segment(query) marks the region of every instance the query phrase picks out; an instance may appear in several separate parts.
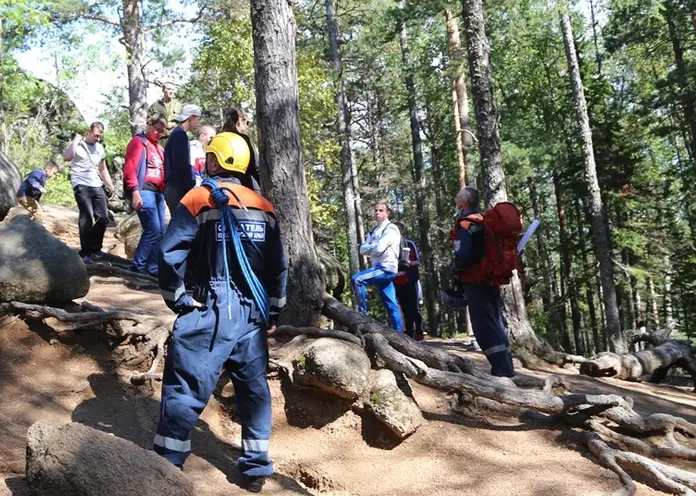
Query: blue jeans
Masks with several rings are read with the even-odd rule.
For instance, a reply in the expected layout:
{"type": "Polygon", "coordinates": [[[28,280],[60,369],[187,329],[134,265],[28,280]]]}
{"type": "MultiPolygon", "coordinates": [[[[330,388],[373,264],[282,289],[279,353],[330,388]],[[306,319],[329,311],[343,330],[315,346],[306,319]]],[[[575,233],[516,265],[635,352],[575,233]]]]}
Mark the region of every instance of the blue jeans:
{"type": "Polygon", "coordinates": [[[359,299],[360,312],[367,313],[367,296],[366,287],[369,285],[377,288],[382,302],[385,306],[392,327],[399,332],[403,332],[403,324],[400,309],[396,297],[395,287],[393,283],[396,273],[385,270],[381,264],[377,264],[376,266],[354,274],[351,279],[354,290],[359,299]]]}
{"type": "Polygon", "coordinates": [[[139,218],[143,231],[132,262],[132,268],[140,272],[145,271],[151,275],[156,276],[158,272],[158,267],[160,246],[160,242],[165,231],[165,201],[163,193],[146,190],[141,190],[141,194],[143,205],[141,209],[137,214],[139,218]]]}

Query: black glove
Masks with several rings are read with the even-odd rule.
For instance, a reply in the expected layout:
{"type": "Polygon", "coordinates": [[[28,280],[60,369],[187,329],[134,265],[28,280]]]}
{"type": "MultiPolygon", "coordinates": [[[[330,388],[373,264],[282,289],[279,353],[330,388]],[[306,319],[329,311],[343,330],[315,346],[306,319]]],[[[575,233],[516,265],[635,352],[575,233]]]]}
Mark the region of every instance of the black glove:
{"type": "Polygon", "coordinates": [[[198,308],[202,309],[206,307],[195,300],[188,294],[184,293],[173,303],[167,302],[168,307],[173,311],[178,314],[180,314],[188,312],[198,308]]]}

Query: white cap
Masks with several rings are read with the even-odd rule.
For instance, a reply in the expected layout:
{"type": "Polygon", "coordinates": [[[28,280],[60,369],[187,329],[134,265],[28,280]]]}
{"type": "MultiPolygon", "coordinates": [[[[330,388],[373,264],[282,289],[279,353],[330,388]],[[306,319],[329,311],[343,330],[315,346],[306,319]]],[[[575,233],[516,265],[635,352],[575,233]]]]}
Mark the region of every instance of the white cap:
{"type": "Polygon", "coordinates": [[[202,113],[202,108],[196,105],[189,104],[183,106],[182,113],[175,117],[173,120],[177,122],[182,122],[186,121],[189,117],[194,116],[200,117],[202,113]]]}

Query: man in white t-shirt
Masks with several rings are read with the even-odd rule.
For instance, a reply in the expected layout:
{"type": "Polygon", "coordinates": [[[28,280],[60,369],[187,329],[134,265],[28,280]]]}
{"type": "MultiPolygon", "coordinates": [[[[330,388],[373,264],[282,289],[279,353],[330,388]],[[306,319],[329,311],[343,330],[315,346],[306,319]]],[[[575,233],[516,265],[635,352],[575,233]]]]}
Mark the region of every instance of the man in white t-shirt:
{"type": "Polygon", "coordinates": [[[105,150],[101,143],[105,129],[101,122],[93,122],[84,138],[78,133],[64,151],[63,156],[65,161],[70,162],[71,172],[71,183],[79,210],[80,255],[87,264],[93,262],[93,257],[99,258],[105,254],[101,251],[108,218],[107,191],[110,199],[114,196],[115,191],[113,183],[105,163],[105,150]]]}
{"type": "Polygon", "coordinates": [[[199,129],[197,138],[189,142],[190,150],[190,159],[192,168],[195,176],[196,186],[200,186],[204,178],[206,158],[206,154],[204,149],[212,140],[216,135],[216,129],[209,125],[201,125],[199,129]]]}

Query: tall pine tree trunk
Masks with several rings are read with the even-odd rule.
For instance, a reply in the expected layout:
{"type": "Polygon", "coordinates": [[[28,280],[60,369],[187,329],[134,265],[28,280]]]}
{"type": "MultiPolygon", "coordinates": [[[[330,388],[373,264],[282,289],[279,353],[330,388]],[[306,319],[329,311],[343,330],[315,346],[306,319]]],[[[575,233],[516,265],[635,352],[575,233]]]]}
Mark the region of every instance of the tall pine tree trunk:
{"type": "MultiPolygon", "coordinates": [[[[331,60],[334,66],[337,89],[336,96],[338,111],[338,121],[337,125],[340,145],[340,156],[342,172],[342,187],[347,231],[349,256],[349,267],[351,275],[358,272],[361,266],[360,261],[359,248],[361,239],[358,227],[358,213],[355,186],[358,180],[353,181],[353,156],[351,144],[351,131],[350,127],[351,117],[348,105],[342,68],[342,64],[338,46],[338,39],[336,21],[336,0],[326,0],[326,14],[331,60]]],[[[352,291],[353,307],[357,309],[357,295],[352,291]]]]}
{"type": "MultiPolygon", "coordinates": [[[[459,167],[459,184],[460,188],[467,186],[470,181],[470,174],[468,170],[467,150],[474,145],[473,136],[469,114],[469,101],[464,72],[465,68],[465,60],[462,47],[458,19],[450,9],[444,9],[446,24],[448,51],[450,59],[449,75],[451,83],[452,107],[456,138],[455,140],[459,167]]],[[[465,325],[468,336],[474,336],[468,308],[464,311],[465,317],[465,325]]]]}
{"type": "Polygon", "coordinates": [[[609,341],[611,351],[621,353],[626,351],[626,347],[622,337],[614,278],[610,236],[596,171],[591,131],[587,111],[587,107],[577,57],[571,24],[567,11],[561,10],[560,17],[569,74],[578,121],[580,125],[580,138],[585,168],[585,175],[591,210],[595,248],[600,265],[600,269],[606,324],[606,331],[609,341]]]}
{"type": "Polygon", "coordinates": [[[671,270],[672,272],[671,261],[669,255],[665,255],[664,258],[665,265],[664,288],[663,300],[664,304],[665,322],[668,325],[673,319],[673,310],[672,289],[672,285],[671,270]]]}
{"type": "Polygon", "coordinates": [[[456,138],[456,145],[459,169],[459,182],[461,188],[469,184],[467,157],[467,149],[473,146],[473,137],[469,115],[468,95],[464,73],[464,59],[458,22],[458,18],[454,15],[450,9],[444,9],[446,24],[448,52],[450,59],[449,75],[452,89],[452,104],[456,138]]]}
{"type": "MultiPolygon", "coordinates": [[[[553,306],[555,302],[555,295],[553,289],[553,281],[554,277],[550,263],[550,257],[546,247],[544,231],[543,226],[539,226],[535,235],[542,275],[544,282],[544,288],[542,292],[542,301],[544,310],[548,315],[553,316],[553,306]]],[[[537,219],[541,219],[541,210],[538,195],[534,178],[529,177],[527,183],[529,188],[534,217],[537,219]]]]}
{"type": "Polygon", "coordinates": [[[654,279],[650,276],[647,281],[648,288],[649,302],[651,312],[652,320],[653,325],[655,329],[659,328],[660,324],[660,320],[657,301],[657,297],[655,291],[654,279]]]}
{"type": "Polygon", "coordinates": [[[694,94],[689,80],[687,63],[684,59],[684,51],[679,34],[677,25],[679,13],[675,11],[676,7],[671,0],[665,0],[663,3],[664,8],[663,13],[668,26],[669,35],[672,46],[677,77],[677,83],[679,87],[683,110],[685,123],[689,130],[690,134],[687,140],[689,149],[692,157],[696,156],[696,105],[694,101],[694,94]]]}
{"type": "Polygon", "coordinates": [[[437,316],[438,310],[435,292],[434,258],[430,244],[429,234],[430,226],[429,215],[426,200],[426,182],[424,174],[423,145],[420,133],[420,124],[417,112],[416,90],[413,75],[413,71],[408,42],[408,34],[406,24],[402,21],[400,38],[402,54],[402,59],[405,71],[405,82],[407,93],[413,157],[414,161],[414,178],[416,193],[416,209],[418,218],[420,249],[424,263],[425,283],[423,287],[428,321],[428,331],[430,335],[437,335],[437,316]]]}
{"type": "Polygon", "coordinates": [[[128,83],[129,107],[129,115],[132,135],[145,128],[147,116],[147,84],[143,70],[144,65],[143,58],[145,53],[144,46],[144,35],[141,23],[140,1],[134,0],[123,0],[122,8],[121,25],[123,35],[122,42],[125,47],[127,55],[126,60],[128,83]]]}
{"type": "Polygon", "coordinates": [[[594,278],[590,272],[583,225],[585,217],[582,214],[582,208],[580,204],[580,200],[576,197],[575,204],[576,219],[578,219],[577,226],[578,240],[582,258],[583,274],[583,278],[585,281],[585,296],[589,315],[594,347],[593,354],[604,350],[603,341],[600,336],[597,319],[595,303],[595,295],[593,290],[594,278]]]}
{"type": "Polygon", "coordinates": [[[289,265],[288,284],[288,305],[280,320],[297,326],[314,326],[318,325],[323,304],[324,278],[314,247],[308,197],[302,157],[295,44],[296,23],[288,0],[251,0],[252,31],[255,61],[255,79],[261,177],[264,190],[275,206],[289,265]]]}
{"type": "MultiPolygon", "coordinates": [[[[483,186],[483,197],[487,208],[507,199],[498,125],[498,116],[493,97],[490,60],[490,48],[485,29],[483,4],[481,0],[462,0],[462,11],[467,41],[467,49],[470,75],[477,127],[478,146],[480,151],[483,186]]],[[[534,351],[540,342],[533,330],[529,321],[519,277],[515,273],[510,284],[501,288],[508,331],[512,345],[519,351],[523,348],[534,351]]]]}

